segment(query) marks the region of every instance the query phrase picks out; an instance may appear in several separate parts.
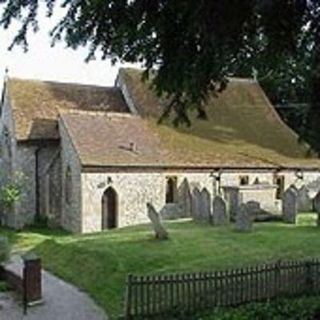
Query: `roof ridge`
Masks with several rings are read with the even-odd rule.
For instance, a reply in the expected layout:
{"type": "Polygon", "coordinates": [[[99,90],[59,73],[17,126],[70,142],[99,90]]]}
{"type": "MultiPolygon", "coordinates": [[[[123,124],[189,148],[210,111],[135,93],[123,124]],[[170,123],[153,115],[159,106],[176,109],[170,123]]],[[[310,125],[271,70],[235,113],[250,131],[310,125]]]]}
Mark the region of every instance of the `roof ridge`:
{"type": "Polygon", "coordinates": [[[14,81],[31,82],[40,84],[40,83],[44,84],[59,85],[63,86],[66,85],[71,86],[75,86],[91,88],[98,88],[110,90],[119,91],[119,88],[115,86],[107,86],[95,84],[91,84],[72,82],[59,81],[49,80],[45,80],[29,78],[9,77],[8,76],[8,81],[14,81]]]}
{"type": "Polygon", "coordinates": [[[128,112],[118,112],[110,111],[104,110],[106,111],[96,110],[98,111],[90,110],[68,109],[64,108],[59,111],[59,115],[62,116],[70,114],[86,115],[99,116],[115,117],[124,118],[141,118],[140,116],[134,115],[128,112]]]}
{"type": "MultiPolygon", "coordinates": [[[[234,82],[245,82],[254,83],[258,83],[258,81],[252,78],[247,77],[233,76],[228,76],[226,77],[229,81],[234,82]]],[[[128,70],[132,70],[137,72],[141,72],[145,71],[144,69],[135,67],[120,67],[119,70],[119,72],[122,72],[128,70]]],[[[155,72],[158,70],[151,70],[155,72]]]]}
{"type": "Polygon", "coordinates": [[[254,83],[258,83],[258,81],[252,78],[245,77],[241,77],[233,76],[231,77],[227,77],[227,79],[231,82],[243,82],[254,83]]]}

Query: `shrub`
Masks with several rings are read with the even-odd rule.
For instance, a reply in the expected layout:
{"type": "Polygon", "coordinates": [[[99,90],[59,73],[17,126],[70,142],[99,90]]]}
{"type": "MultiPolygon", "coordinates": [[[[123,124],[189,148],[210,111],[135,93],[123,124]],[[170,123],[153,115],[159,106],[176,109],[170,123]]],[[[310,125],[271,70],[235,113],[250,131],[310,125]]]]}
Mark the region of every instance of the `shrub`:
{"type": "Polygon", "coordinates": [[[8,286],[6,282],[2,281],[0,281],[0,292],[3,292],[8,291],[8,286]]]}
{"type": "Polygon", "coordinates": [[[24,194],[24,190],[27,183],[27,179],[25,175],[23,173],[19,172],[15,172],[11,178],[10,179],[6,184],[2,186],[0,194],[3,205],[7,208],[11,208],[18,202],[19,202],[24,194]]]}
{"type": "Polygon", "coordinates": [[[9,256],[9,243],[7,238],[5,237],[0,237],[0,263],[5,261],[8,260],[9,256]]]}
{"type": "Polygon", "coordinates": [[[281,299],[263,303],[254,303],[246,305],[233,309],[224,309],[216,310],[207,315],[199,316],[195,319],[200,320],[248,320],[252,319],[267,320],[288,320],[286,319],[295,320],[308,320],[319,319],[320,313],[320,300],[318,295],[313,297],[305,297],[297,299],[281,299]]]}

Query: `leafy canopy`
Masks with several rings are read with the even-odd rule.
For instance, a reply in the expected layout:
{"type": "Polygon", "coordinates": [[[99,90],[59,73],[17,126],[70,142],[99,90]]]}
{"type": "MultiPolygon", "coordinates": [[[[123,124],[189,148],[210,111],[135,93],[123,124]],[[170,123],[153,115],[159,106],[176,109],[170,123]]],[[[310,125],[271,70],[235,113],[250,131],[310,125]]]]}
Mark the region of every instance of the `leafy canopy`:
{"type": "MultiPolygon", "coordinates": [[[[317,89],[320,83],[320,57],[319,20],[320,0],[217,0],[213,1],[199,0],[66,0],[61,4],[66,10],[66,14],[51,32],[53,43],[60,40],[65,41],[68,47],[75,48],[88,45],[89,49],[87,60],[92,59],[100,51],[103,58],[110,58],[114,61],[141,63],[146,69],[144,75],[147,79],[154,68],[158,71],[152,79],[153,87],[159,95],[168,95],[171,99],[163,114],[166,118],[173,110],[175,115],[175,124],[190,124],[188,110],[195,108],[200,118],[206,118],[204,106],[209,93],[218,94],[227,86],[227,76],[238,74],[248,75],[253,70],[270,77],[284,76],[287,69],[289,74],[297,73],[304,75],[295,79],[294,86],[304,85],[310,87],[309,100],[312,104],[305,122],[305,131],[303,136],[316,150],[320,150],[320,134],[314,125],[320,120],[320,110],[317,89]],[[307,66],[299,62],[304,56],[307,66]],[[307,74],[305,70],[308,65],[307,74]]],[[[4,7],[4,12],[0,22],[4,28],[8,28],[15,19],[21,20],[21,28],[14,39],[12,45],[21,45],[27,49],[27,34],[29,30],[38,31],[37,19],[40,0],[0,0],[4,7]]],[[[48,16],[53,15],[57,0],[45,0],[48,16]]]]}

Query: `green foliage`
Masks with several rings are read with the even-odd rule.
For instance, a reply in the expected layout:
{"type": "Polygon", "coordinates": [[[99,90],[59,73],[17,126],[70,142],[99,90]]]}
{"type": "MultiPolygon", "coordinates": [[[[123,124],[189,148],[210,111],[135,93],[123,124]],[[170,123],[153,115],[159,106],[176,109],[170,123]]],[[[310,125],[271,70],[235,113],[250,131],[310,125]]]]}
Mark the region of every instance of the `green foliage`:
{"type": "MultiPolygon", "coordinates": [[[[188,111],[195,107],[202,118],[206,116],[203,104],[206,100],[209,92],[219,93],[227,84],[226,78],[236,70],[253,67],[263,73],[279,68],[274,77],[287,78],[297,70],[296,62],[301,60],[297,54],[301,47],[305,52],[314,52],[314,46],[309,43],[305,46],[305,27],[310,21],[317,20],[318,0],[309,1],[303,0],[287,1],[271,0],[267,1],[243,0],[226,1],[222,0],[208,1],[177,0],[173,1],[156,0],[152,1],[128,0],[81,0],[77,1],[67,0],[62,3],[68,12],[51,32],[53,43],[63,39],[68,47],[75,48],[86,45],[90,48],[87,59],[92,59],[98,51],[102,53],[102,58],[111,58],[114,62],[118,61],[140,63],[147,69],[145,75],[147,79],[152,69],[158,69],[153,85],[159,95],[173,96],[163,115],[167,115],[173,110],[177,115],[176,124],[184,123],[189,124],[188,111]],[[283,74],[289,66],[288,77],[283,74]]],[[[38,30],[37,16],[39,7],[38,0],[19,1],[13,0],[0,0],[5,6],[0,24],[7,29],[15,19],[21,20],[21,27],[12,44],[21,44],[26,50],[28,45],[26,36],[29,29],[38,30]]],[[[49,16],[53,14],[53,10],[56,0],[45,0],[49,16]]],[[[306,32],[312,36],[317,32],[310,23],[306,32]]],[[[304,81],[297,77],[299,83],[304,81]]]]}
{"type": "MultiPolygon", "coordinates": [[[[227,86],[227,77],[234,74],[249,76],[255,69],[273,101],[303,99],[311,105],[302,123],[303,127],[302,136],[315,150],[320,152],[320,132],[317,127],[320,120],[319,78],[320,54],[320,4],[318,0],[296,0],[292,1],[276,0],[260,1],[256,0],[210,1],[177,0],[173,1],[155,0],[151,1],[137,0],[65,0],[62,5],[66,10],[66,14],[51,32],[53,42],[64,40],[68,47],[75,49],[86,45],[89,49],[87,60],[93,59],[97,52],[102,54],[102,59],[111,58],[113,62],[119,61],[123,62],[140,63],[145,69],[144,78],[148,78],[154,69],[158,70],[152,82],[152,86],[159,95],[170,96],[170,101],[165,108],[161,120],[173,112],[176,116],[173,121],[177,125],[183,124],[190,125],[189,110],[196,109],[200,118],[207,118],[205,104],[210,93],[217,95],[227,86]]],[[[28,47],[27,34],[30,29],[36,32],[38,28],[37,18],[40,0],[0,0],[4,7],[0,25],[7,29],[15,19],[21,21],[21,27],[12,43],[28,47]]],[[[57,0],[45,0],[49,16],[53,15],[57,0]]]]}
{"type": "Polygon", "coordinates": [[[9,184],[2,188],[2,198],[4,205],[11,208],[12,207],[14,203],[18,202],[20,199],[20,191],[18,187],[16,185],[12,184],[9,184]]]}
{"type": "Polygon", "coordinates": [[[19,172],[16,172],[7,183],[3,186],[2,185],[0,196],[2,202],[6,208],[12,208],[16,203],[20,201],[22,196],[23,196],[23,191],[25,187],[27,179],[26,178],[24,174],[19,172]]]}
{"type": "Polygon", "coordinates": [[[253,319],[266,320],[309,320],[318,319],[320,316],[320,301],[319,297],[305,297],[298,299],[282,299],[261,303],[257,303],[245,305],[236,309],[221,309],[196,318],[198,320],[249,320],[253,319]]]}
{"type": "Polygon", "coordinates": [[[4,292],[8,290],[8,286],[7,286],[6,282],[2,281],[0,281],[0,293],[3,292],[4,292]]]}
{"type": "Polygon", "coordinates": [[[8,238],[0,236],[0,263],[6,261],[9,257],[9,250],[10,252],[8,238]]]}
{"type": "Polygon", "coordinates": [[[0,231],[11,239],[14,253],[32,249],[42,259],[44,267],[89,293],[107,312],[111,319],[123,312],[123,302],[126,277],[128,273],[137,274],[144,274],[221,270],[273,261],[319,257],[320,236],[320,228],[316,227],[316,214],[311,214],[299,215],[298,225],[288,225],[280,223],[255,223],[253,232],[249,234],[241,234],[234,231],[233,225],[219,228],[186,221],[166,222],[166,226],[170,236],[170,240],[163,242],[155,241],[150,225],[131,227],[87,235],[70,235],[57,230],[51,231],[47,229],[26,231],[17,233],[7,230],[0,231]]]}

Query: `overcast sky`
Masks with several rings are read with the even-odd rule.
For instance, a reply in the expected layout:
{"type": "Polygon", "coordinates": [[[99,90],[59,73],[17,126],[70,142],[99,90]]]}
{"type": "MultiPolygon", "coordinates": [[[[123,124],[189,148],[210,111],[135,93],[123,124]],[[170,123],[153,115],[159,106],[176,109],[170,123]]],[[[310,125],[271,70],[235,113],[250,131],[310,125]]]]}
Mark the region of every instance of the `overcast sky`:
{"type": "MultiPolygon", "coordinates": [[[[48,33],[56,23],[61,12],[58,8],[55,18],[49,19],[45,18],[43,14],[39,20],[40,24],[40,31],[35,34],[30,33],[29,40],[29,50],[26,54],[21,47],[16,47],[11,51],[7,50],[17,30],[16,25],[8,30],[0,29],[0,88],[1,90],[5,68],[8,67],[10,77],[28,78],[66,82],[73,82],[104,85],[108,86],[113,85],[119,66],[111,66],[110,61],[106,61],[96,60],[86,64],[84,61],[87,52],[85,48],[81,48],[76,51],[70,49],[66,49],[62,42],[51,48],[48,33]]],[[[0,15],[2,11],[0,6],[0,15]]]]}

